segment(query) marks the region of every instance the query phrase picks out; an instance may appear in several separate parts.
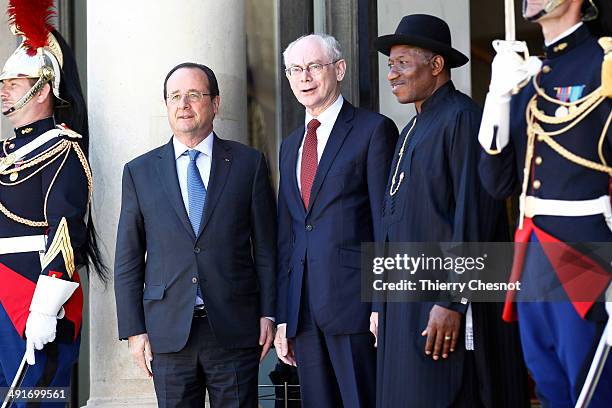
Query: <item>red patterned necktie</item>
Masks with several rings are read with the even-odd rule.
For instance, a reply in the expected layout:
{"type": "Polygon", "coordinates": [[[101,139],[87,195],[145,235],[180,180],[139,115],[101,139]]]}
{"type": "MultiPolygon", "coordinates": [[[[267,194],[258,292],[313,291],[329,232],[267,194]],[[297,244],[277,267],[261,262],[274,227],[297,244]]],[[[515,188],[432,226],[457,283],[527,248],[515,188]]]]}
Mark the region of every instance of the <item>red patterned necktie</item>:
{"type": "Polygon", "coordinates": [[[318,162],[317,147],[317,139],[316,130],[321,124],[317,119],[313,119],[308,123],[306,135],[302,151],[300,180],[301,186],[301,194],[305,208],[308,208],[312,185],[316,174],[318,162]]]}

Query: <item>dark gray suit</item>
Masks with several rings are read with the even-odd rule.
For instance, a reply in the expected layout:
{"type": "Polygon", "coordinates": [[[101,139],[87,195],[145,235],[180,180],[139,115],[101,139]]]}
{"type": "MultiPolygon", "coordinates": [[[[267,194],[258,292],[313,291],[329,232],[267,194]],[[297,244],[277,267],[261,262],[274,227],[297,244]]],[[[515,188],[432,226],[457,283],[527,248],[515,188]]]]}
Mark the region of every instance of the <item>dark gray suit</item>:
{"type": "Polygon", "coordinates": [[[195,236],[181,196],[172,141],[129,162],[124,168],[121,214],[118,227],[115,266],[115,286],[119,332],[120,339],[147,332],[154,354],[154,366],[167,357],[162,355],[200,347],[204,342],[190,339],[202,331],[215,346],[216,354],[232,349],[258,348],[261,316],[274,316],[276,296],[275,290],[275,243],[276,237],[275,204],[266,163],[262,153],[239,143],[220,139],[215,134],[207,199],[199,233],[195,236]],[[194,317],[194,301],[199,283],[205,302],[208,315],[204,325],[196,328],[197,321],[194,317]]]}

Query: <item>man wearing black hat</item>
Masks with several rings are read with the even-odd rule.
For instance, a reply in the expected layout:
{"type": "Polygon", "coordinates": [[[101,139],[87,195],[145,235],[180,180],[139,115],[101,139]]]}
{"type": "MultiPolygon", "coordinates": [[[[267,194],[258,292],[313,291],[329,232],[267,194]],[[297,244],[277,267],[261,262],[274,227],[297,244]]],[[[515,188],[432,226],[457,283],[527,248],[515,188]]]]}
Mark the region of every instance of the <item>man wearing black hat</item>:
{"type": "MultiPolygon", "coordinates": [[[[450,69],[466,64],[469,58],[452,47],[449,27],[442,19],[428,15],[410,15],[403,18],[394,34],[379,37],[376,44],[379,51],[390,57],[388,78],[392,92],[401,104],[414,103],[417,112],[400,135],[391,169],[383,206],[383,237],[388,242],[442,242],[495,241],[505,236],[504,205],[492,199],[481,187],[477,172],[478,145],[477,136],[481,115],[479,107],[467,96],[455,89],[450,77],[450,69]]],[[[507,328],[502,334],[488,306],[446,302],[401,303],[388,301],[372,318],[372,330],[378,334],[378,407],[436,407],[527,406],[526,391],[526,373],[518,367],[508,367],[502,358],[519,352],[513,331],[507,328]],[[516,384],[511,397],[502,396],[502,374],[492,368],[501,365],[516,384]]]]}
{"type": "MultiPolygon", "coordinates": [[[[525,245],[517,245],[511,281],[522,281],[524,291],[508,294],[504,320],[518,320],[526,363],[536,383],[536,391],[544,406],[564,407],[583,406],[580,397],[582,384],[597,382],[585,381],[606,321],[612,329],[612,293],[609,268],[610,250],[608,244],[603,256],[593,256],[588,243],[612,243],[612,211],[610,203],[610,182],[612,175],[610,143],[612,136],[609,126],[612,119],[612,37],[596,39],[599,35],[612,35],[612,3],[607,0],[554,0],[543,1],[523,0],[523,18],[540,24],[545,42],[545,60],[521,57],[514,50],[527,48],[522,42],[494,41],[497,53],[492,66],[492,77],[479,136],[483,151],[479,173],[485,187],[494,197],[505,198],[520,190],[520,213],[514,241],[525,245]],[[550,302],[531,302],[533,296],[550,302]]],[[[601,367],[601,376],[588,407],[608,407],[612,405],[612,362],[601,367]]]]}

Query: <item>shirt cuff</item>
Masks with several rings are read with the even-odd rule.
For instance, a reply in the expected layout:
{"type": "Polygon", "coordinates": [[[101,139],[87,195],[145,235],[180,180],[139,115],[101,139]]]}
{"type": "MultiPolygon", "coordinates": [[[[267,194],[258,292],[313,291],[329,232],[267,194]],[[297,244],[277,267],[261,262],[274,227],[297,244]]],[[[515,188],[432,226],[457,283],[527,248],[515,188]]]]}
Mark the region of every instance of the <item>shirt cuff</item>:
{"type": "Polygon", "coordinates": [[[264,316],[264,318],[265,318],[273,322],[274,324],[275,320],[275,317],[264,316]]]}

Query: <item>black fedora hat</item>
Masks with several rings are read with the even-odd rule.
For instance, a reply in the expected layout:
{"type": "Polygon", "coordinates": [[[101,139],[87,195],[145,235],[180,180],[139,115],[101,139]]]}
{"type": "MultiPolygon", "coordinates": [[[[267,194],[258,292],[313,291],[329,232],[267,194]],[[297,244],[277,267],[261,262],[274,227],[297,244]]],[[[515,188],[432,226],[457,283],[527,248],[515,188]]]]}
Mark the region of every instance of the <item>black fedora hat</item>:
{"type": "Polygon", "coordinates": [[[394,34],[386,35],[377,38],[375,44],[378,51],[389,56],[391,47],[395,45],[407,45],[419,47],[436,53],[443,56],[449,67],[453,68],[461,66],[468,62],[468,57],[451,47],[451,39],[450,30],[446,22],[439,18],[434,16],[423,14],[414,14],[412,15],[404,16],[400,22],[394,34]]]}

